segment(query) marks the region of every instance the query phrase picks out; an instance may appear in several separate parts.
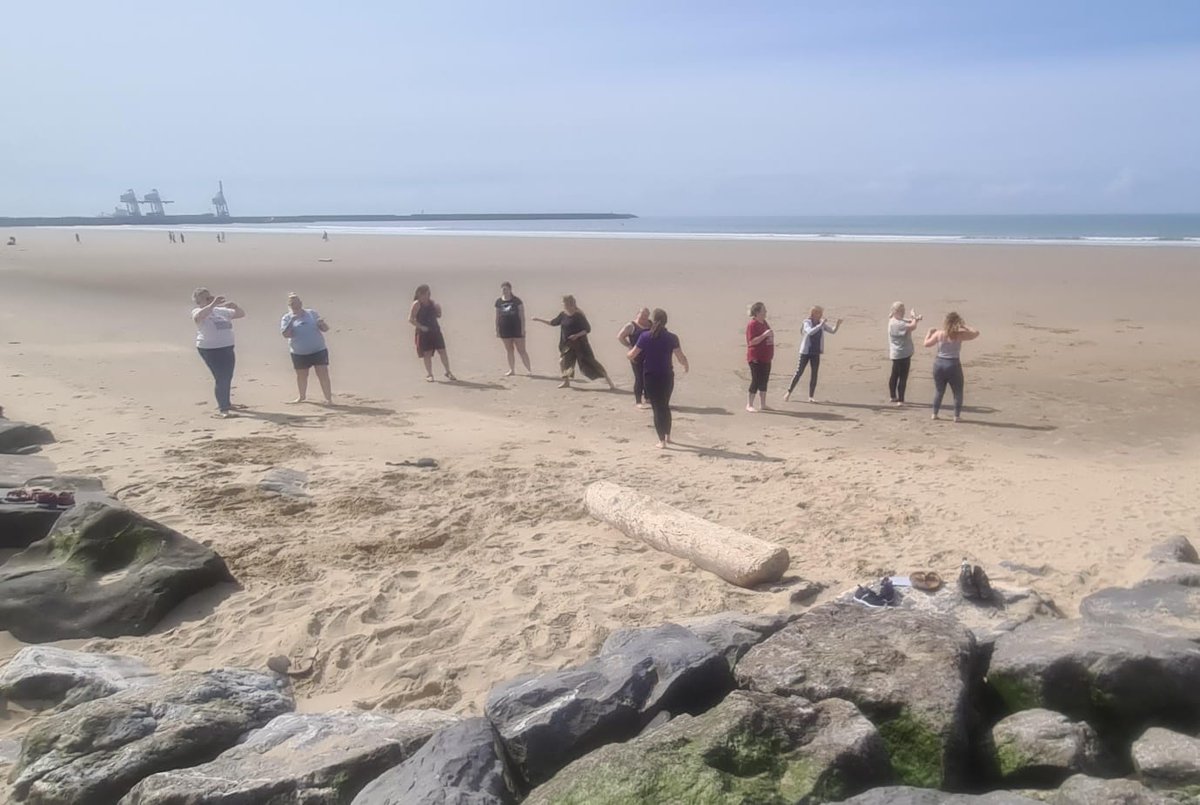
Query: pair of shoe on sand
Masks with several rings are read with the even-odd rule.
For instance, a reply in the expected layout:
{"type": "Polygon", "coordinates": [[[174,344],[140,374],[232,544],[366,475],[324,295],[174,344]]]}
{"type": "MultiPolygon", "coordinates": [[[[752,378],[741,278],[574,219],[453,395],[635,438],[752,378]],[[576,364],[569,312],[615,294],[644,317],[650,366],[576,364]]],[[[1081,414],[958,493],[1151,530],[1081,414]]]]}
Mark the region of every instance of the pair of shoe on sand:
{"type": "Polygon", "coordinates": [[[993,600],[994,592],[986,573],[980,565],[972,566],[965,558],[961,566],[958,581],[959,588],[964,598],[971,600],[986,601],[993,600]]]}

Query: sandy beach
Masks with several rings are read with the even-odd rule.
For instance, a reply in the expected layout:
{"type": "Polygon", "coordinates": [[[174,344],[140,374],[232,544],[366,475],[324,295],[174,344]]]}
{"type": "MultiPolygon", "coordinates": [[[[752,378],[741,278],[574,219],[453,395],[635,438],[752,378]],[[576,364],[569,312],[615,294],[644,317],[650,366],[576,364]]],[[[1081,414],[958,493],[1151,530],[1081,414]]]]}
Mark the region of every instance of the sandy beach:
{"type": "MultiPolygon", "coordinates": [[[[0,249],[0,401],[10,418],[47,425],[60,439],[44,451],[63,472],[98,475],[129,506],[211,546],[226,559],[240,586],[192,600],[147,637],[72,642],[69,646],[134,655],[161,669],[206,669],[222,664],[259,667],[277,653],[314,672],[296,683],[301,708],[425,706],[475,714],[493,683],[528,670],[562,667],[592,654],[613,628],[726,610],[798,611],[788,591],[743,591],[590,519],[582,508],[582,491],[591,480],[615,480],[706,518],[782,544],[793,555],[790,574],[827,585],[818,602],[888,574],[931,568],[951,579],[963,557],[984,565],[1000,585],[1032,586],[1072,615],[1081,596],[1140,577],[1145,547],[1173,533],[1198,534],[1196,491],[1200,486],[1200,357],[1196,352],[1195,306],[1200,297],[1200,248],[338,235],[325,244],[318,235],[189,233],[186,245],[170,245],[165,233],[106,230],[20,230],[16,247],[0,249]],[[925,314],[929,326],[955,308],[983,335],[964,347],[967,407],[961,424],[929,420],[931,351],[917,349],[905,409],[888,406],[885,322],[896,299],[925,314]],[[562,293],[573,293],[594,327],[592,344],[622,392],[593,383],[557,390],[557,331],[529,323],[534,376],[506,378],[503,348],[493,334],[493,303],[502,280],[511,280],[530,317],[556,314],[562,293]],[[666,308],[693,369],[676,380],[674,450],[656,451],[649,412],[633,408],[629,365],[614,335],[641,305],[666,308]],[[249,312],[238,324],[234,400],[251,407],[240,419],[213,420],[212,380],[193,348],[190,293],[199,284],[235,300],[249,312]],[[277,324],[292,290],[327,319],[336,407],[290,406],[295,380],[277,324]],[[415,285],[433,286],[458,384],[426,384],[406,319],[415,285]],[[827,340],[817,404],[780,400],[795,365],[801,318],[817,302],[844,326],[827,340]],[[746,415],[745,313],[756,300],[766,301],[778,341],[768,414],[746,415]],[[309,473],[311,504],[287,503],[256,490],[256,480],[272,466],[309,473]],[[394,464],[423,456],[441,463],[434,472],[394,464]],[[1004,570],[1003,560],[1046,569],[1039,575],[1004,570]]],[[[22,646],[3,633],[0,663],[22,646]]]]}

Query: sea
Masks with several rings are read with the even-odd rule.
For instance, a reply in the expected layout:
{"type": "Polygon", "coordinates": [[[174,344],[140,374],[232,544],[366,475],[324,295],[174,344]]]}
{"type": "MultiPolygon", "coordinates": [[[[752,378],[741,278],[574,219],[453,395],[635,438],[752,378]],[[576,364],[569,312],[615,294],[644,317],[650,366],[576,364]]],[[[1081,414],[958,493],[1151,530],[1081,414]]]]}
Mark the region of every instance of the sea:
{"type": "Polygon", "coordinates": [[[293,233],[329,232],[331,236],[338,234],[496,236],[533,237],[819,241],[870,242],[921,242],[1034,244],[1200,246],[1200,214],[1143,214],[1135,215],[939,215],[651,217],[626,219],[485,221],[349,222],[298,224],[211,225],[180,227],[185,229],[293,233]]]}

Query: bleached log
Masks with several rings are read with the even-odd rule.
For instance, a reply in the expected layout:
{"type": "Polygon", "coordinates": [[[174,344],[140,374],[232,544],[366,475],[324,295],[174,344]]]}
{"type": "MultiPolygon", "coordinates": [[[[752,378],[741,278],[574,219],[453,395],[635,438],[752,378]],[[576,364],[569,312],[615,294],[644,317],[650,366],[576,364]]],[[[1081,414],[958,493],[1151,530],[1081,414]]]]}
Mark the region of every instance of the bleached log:
{"type": "Polygon", "coordinates": [[[694,516],[642,494],[612,483],[602,481],[591,484],[585,491],[585,506],[592,516],[617,528],[627,535],[641,540],[657,549],[685,559],[735,585],[749,588],[760,584],[778,581],[789,566],[790,558],[785,548],[694,516]]]}

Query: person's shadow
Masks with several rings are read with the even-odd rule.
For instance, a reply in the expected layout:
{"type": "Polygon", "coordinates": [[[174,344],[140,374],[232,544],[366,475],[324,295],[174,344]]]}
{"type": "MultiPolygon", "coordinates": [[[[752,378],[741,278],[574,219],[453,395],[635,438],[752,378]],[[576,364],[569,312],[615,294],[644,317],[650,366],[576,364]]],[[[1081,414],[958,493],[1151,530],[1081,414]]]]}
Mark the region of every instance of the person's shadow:
{"type": "Polygon", "coordinates": [[[447,385],[473,390],[483,391],[508,390],[509,387],[496,383],[482,383],[458,379],[447,381],[447,385]]]}
{"type": "Polygon", "coordinates": [[[706,457],[745,461],[772,463],[782,463],[784,459],[765,455],[759,451],[744,453],[713,447],[683,443],[673,441],[668,445],[668,449],[675,449],[694,453],[702,457],[706,457]]]}
{"type": "Polygon", "coordinates": [[[676,413],[699,415],[708,415],[731,416],[732,412],[722,407],[705,407],[687,406],[671,405],[671,410],[676,413]]]}

